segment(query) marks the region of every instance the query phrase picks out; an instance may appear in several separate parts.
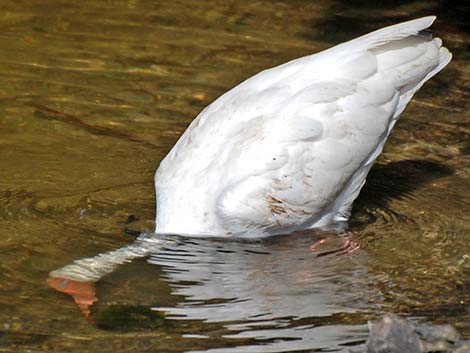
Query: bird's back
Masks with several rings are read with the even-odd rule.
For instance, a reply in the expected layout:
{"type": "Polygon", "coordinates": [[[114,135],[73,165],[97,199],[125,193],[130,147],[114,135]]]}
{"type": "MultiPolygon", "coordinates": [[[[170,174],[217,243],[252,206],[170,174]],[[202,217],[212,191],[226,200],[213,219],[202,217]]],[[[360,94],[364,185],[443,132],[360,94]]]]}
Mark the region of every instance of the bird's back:
{"type": "Polygon", "coordinates": [[[358,195],[370,168],[380,152],[399,115],[422,84],[443,68],[451,60],[451,55],[438,38],[432,39],[430,34],[421,32],[432,24],[434,17],[426,17],[382,29],[317,54],[301,58],[259,73],[223,95],[200,113],[160,165],[155,178],[157,197],[157,232],[225,236],[231,235],[252,236],[269,235],[322,226],[349,218],[351,204],[358,195]]]}

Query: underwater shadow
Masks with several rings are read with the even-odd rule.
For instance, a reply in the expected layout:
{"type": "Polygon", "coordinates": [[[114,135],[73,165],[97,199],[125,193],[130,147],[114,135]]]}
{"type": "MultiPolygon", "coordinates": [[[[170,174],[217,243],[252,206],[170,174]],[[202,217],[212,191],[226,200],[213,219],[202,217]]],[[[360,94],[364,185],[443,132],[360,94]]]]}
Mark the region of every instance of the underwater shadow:
{"type": "Polygon", "coordinates": [[[409,198],[415,190],[435,180],[453,175],[453,172],[451,168],[444,164],[433,161],[423,160],[403,160],[387,163],[389,164],[376,164],[370,171],[367,181],[355,203],[353,209],[353,219],[355,214],[371,208],[387,208],[389,202],[395,199],[402,199],[409,198]]]}

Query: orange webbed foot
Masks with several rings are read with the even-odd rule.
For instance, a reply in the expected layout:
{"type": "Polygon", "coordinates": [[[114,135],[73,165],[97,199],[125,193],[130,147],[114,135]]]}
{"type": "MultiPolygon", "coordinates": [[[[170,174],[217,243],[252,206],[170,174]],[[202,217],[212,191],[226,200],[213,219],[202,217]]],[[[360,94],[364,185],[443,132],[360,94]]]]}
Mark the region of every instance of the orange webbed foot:
{"type": "Polygon", "coordinates": [[[90,319],[90,308],[97,300],[94,282],[90,281],[84,282],[77,281],[65,278],[56,277],[52,277],[47,280],[48,286],[56,291],[61,292],[68,294],[73,298],[79,309],[82,314],[88,319],[90,319]]]}

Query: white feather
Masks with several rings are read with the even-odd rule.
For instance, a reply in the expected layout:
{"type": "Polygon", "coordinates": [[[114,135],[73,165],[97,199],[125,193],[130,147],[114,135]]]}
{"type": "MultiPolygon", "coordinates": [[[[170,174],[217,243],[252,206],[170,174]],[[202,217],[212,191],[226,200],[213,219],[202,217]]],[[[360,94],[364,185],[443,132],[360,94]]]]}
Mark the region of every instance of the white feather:
{"type": "Polygon", "coordinates": [[[190,235],[241,236],[258,236],[282,233],[300,229],[324,226],[349,218],[351,204],[358,195],[370,168],[382,149],[389,134],[399,115],[422,84],[443,68],[451,60],[451,54],[442,45],[441,41],[419,33],[433,23],[435,17],[426,17],[379,30],[314,55],[301,58],[262,72],[245,81],[220,97],[199,114],[161,164],[155,178],[157,197],[156,233],[177,233],[190,235]]]}

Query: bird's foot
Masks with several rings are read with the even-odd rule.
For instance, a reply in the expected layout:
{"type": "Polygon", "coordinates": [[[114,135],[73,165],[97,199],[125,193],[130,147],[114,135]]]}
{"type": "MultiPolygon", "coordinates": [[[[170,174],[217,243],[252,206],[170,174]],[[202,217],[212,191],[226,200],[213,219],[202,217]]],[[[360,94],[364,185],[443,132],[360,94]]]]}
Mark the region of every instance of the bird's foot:
{"type": "Polygon", "coordinates": [[[94,283],[93,281],[82,282],[65,278],[57,277],[52,277],[48,279],[47,283],[49,287],[59,292],[63,292],[72,296],[80,311],[89,321],[90,319],[90,308],[97,300],[94,283]]]}
{"type": "Polygon", "coordinates": [[[360,244],[356,240],[356,233],[351,233],[347,238],[339,237],[335,236],[335,237],[322,238],[310,246],[311,251],[315,253],[317,257],[329,255],[335,254],[333,255],[337,256],[342,255],[351,254],[355,252],[361,248],[360,244]],[[319,248],[339,241],[341,245],[321,251],[319,251],[319,248]]]}

